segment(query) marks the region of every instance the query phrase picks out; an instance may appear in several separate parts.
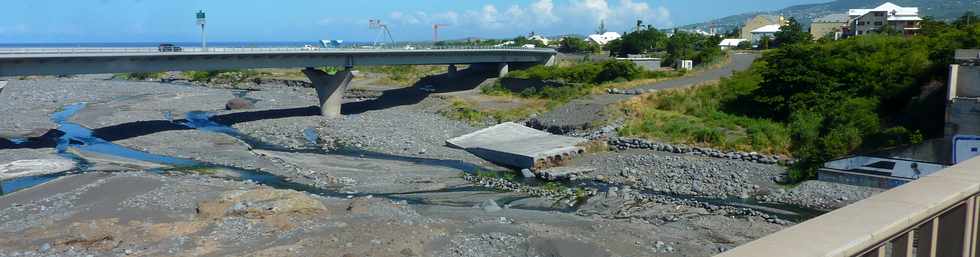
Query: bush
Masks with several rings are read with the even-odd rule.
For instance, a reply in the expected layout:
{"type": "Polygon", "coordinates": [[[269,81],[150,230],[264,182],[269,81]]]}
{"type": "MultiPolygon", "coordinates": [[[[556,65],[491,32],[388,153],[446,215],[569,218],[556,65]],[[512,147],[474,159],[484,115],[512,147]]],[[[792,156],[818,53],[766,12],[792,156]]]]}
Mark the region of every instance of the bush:
{"type": "Polygon", "coordinates": [[[129,73],[117,74],[112,77],[116,78],[128,80],[144,81],[150,79],[160,79],[166,76],[166,72],[137,72],[135,73],[129,73]]]}
{"type": "Polygon", "coordinates": [[[486,121],[487,118],[485,114],[474,108],[470,106],[465,102],[456,100],[458,101],[453,101],[451,105],[448,110],[442,112],[443,115],[449,118],[463,121],[475,124],[480,123],[486,121]]]}
{"type": "Polygon", "coordinates": [[[784,125],[769,119],[752,117],[738,114],[732,110],[730,102],[737,100],[739,96],[751,94],[752,90],[756,89],[761,78],[754,73],[749,71],[737,73],[715,85],[707,85],[689,89],[665,90],[623,104],[623,108],[628,115],[627,122],[619,131],[622,135],[643,137],[670,142],[703,145],[732,150],[740,150],[777,153],[788,153],[791,140],[789,130],[784,125]]]}
{"type": "Polygon", "coordinates": [[[598,46],[592,43],[590,43],[580,38],[570,37],[565,37],[560,40],[559,45],[558,52],[567,53],[596,53],[600,50],[598,46]]]}
{"type": "Polygon", "coordinates": [[[581,83],[600,84],[614,81],[619,78],[627,80],[632,80],[640,78],[665,76],[666,72],[648,72],[634,63],[629,61],[619,60],[609,60],[611,61],[581,63],[566,67],[552,66],[535,66],[525,70],[512,71],[508,73],[508,77],[527,79],[548,80],[560,81],[568,83],[581,83]]]}

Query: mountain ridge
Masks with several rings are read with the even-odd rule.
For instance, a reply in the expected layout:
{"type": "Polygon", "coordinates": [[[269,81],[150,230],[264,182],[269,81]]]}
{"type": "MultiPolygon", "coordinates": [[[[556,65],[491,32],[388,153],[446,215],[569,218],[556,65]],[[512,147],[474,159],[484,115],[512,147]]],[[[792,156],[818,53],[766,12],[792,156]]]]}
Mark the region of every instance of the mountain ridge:
{"type": "Polygon", "coordinates": [[[980,14],[980,0],[890,0],[886,1],[878,0],[837,0],[823,3],[796,5],[773,11],[748,12],[724,17],[699,23],[691,24],[677,27],[683,29],[706,29],[712,26],[716,27],[720,32],[728,31],[739,28],[746,20],[756,15],[763,14],[781,15],[795,18],[808,28],[812,20],[832,13],[845,13],[850,9],[873,8],[886,2],[890,2],[905,7],[919,7],[921,17],[931,17],[941,20],[953,20],[969,10],[980,14]]]}

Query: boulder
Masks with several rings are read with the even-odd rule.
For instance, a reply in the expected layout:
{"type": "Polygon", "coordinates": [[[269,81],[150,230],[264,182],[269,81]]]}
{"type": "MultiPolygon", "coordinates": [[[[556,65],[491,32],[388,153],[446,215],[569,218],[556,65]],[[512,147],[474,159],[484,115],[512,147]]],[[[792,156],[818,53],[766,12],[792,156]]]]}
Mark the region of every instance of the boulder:
{"type": "Polygon", "coordinates": [[[247,99],[241,98],[235,98],[230,100],[226,103],[225,108],[228,110],[237,110],[250,109],[254,107],[253,102],[247,99]]]}
{"type": "Polygon", "coordinates": [[[480,208],[486,212],[493,212],[500,211],[501,209],[496,202],[492,199],[488,199],[480,204],[480,208]]]}

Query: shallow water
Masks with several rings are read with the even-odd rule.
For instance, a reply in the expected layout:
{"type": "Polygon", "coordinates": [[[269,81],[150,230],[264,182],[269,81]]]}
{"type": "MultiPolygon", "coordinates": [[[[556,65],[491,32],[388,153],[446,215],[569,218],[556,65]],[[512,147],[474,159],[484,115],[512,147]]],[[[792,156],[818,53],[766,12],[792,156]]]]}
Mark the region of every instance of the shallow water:
{"type": "MultiPolygon", "coordinates": [[[[64,134],[55,139],[55,147],[59,155],[76,161],[80,165],[77,170],[62,173],[27,177],[4,181],[0,185],[0,192],[4,194],[32,187],[66,175],[87,172],[88,161],[68,150],[73,147],[79,151],[100,154],[170,166],[173,168],[147,170],[159,174],[169,174],[193,172],[197,170],[209,170],[215,173],[214,177],[244,181],[250,181],[275,188],[302,191],[325,196],[340,197],[369,195],[369,193],[341,193],[334,189],[318,187],[291,181],[287,178],[262,171],[206,163],[193,160],[153,154],[128,148],[97,137],[91,129],[69,121],[76,113],[87,107],[85,103],[75,103],[67,106],[51,115],[51,120],[60,126],[56,129],[64,134]]],[[[404,157],[371,152],[350,148],[330,152],[317,146],[318,136],[315,129],[310,128],[303,131],[304,136],[310,143],[311,148],[296,150],[268,143],[242,133],[236,129],[212,120],[213,113],[196,111],[187,113],[184,120],[175,121],[170,113],[164,113],[164,118],[176,124],[207,132],[225,134],[241,140],[255,149],[289,152],[303,152],[330,155],[350,156],[362,158],[401,161],[427,165],[451,167],[467,172],[477,171],[479,166],[460,161],[404,157]]],[[[433,204],[424,199],[408,196],[412,193],[464,192],[473,191],[493,191],[485,188],[465,187],[426,192],[416,192],[396,194],[373,194],[373,195],[399,201],[403,200],[412,204],[433,204]]],[[[439,203],[439,205],[468,206],[474,204],[467,202],[439,203]]]]}

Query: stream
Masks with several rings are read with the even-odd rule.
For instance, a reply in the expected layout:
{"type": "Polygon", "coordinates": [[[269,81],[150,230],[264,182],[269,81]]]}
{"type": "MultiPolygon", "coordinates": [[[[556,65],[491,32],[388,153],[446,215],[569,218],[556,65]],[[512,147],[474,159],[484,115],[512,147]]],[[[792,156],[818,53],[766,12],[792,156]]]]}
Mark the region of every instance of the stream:
{"type": "MultiPolygon", "coordinates": [[[[90,165],[88,161],[68,150],[72,148],[81,151],[170,166],[171,168],[146,170],[154,173],[170,175],[190,172],[187,170],[204,169],[215,171],[211,176],[242,181],[250,181],[275,188],[296,190],[324,196],[341,197],[368,195],[382,197],[395,201],[405,201],[412,204],[430,204],[460,207],[474,206],[475,202],[435,202],[419,197],[403,196],[416,193],[473,192],[496,193],[493,189],[472,186],[421,192],[411,192],[391,194],[345,193],[338,188],[325,188],[291,181],[285,177],[262,171],[208,163],[187,159],[153,154],[128,148],[95,136],[92,130],[78,124],[69,122],[70,118],[87,106],[86,102],[68,105],[51,115],[51,120],[57,124],[61,135],[53,139],[58,155],[75,161],[78,166],[76,170],[54,174],[18,178],[0,182],[0,195],[6,194],[41,184],[66,175],[87,172],[90,165]]],[[[284,152],[321,154],[416,163],[421,165],[446,167],[470,173],[480,170],[480,166],[462,161],[409,157],[373,152],[350,147],[342,147],[336,150],[327,150],[318,146],[318,134],[314,128],[305,129],[301,133],[311,147],[300,149],[294,149],[268,143],[240,132],[236,129],[212,120],[213,113],[198,111],[187,112],[183,120],[174,120],[171,113],[165,113],[163,117],[171,123],[206,132],[224,134],[240,140],[254,149],[284,152]]],[[[753,209],[789,220],[800,221],[820,215],[823,211],[785,204],[763,203],[751,200],[732,198],[725,199],[678,195],[666,195],[674,198],[694,200],[711,204],[753,209]]],[[[522,208],[533,210],[571,212],[576,212],[577,208],[559,208],[522,208]]],[[[509,197],[497,197],[498,204],[505,204],[528,197],[509,197]]],[[[16,140],[14,144],[24,144],[27,140],[16,140]]],[[[607,187],[610,185],[588,185],[594,187],[607,187]]],[[[532,180],[526,183],[532,184],[541,182],[532,180]]]]}

